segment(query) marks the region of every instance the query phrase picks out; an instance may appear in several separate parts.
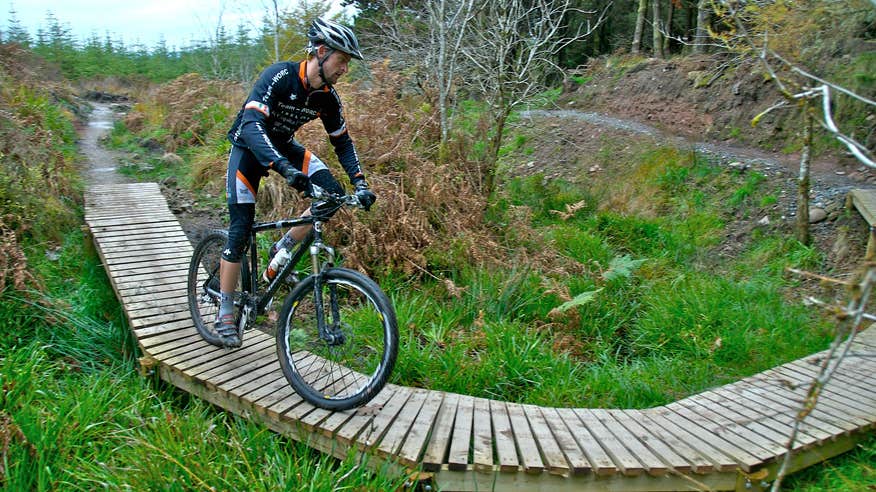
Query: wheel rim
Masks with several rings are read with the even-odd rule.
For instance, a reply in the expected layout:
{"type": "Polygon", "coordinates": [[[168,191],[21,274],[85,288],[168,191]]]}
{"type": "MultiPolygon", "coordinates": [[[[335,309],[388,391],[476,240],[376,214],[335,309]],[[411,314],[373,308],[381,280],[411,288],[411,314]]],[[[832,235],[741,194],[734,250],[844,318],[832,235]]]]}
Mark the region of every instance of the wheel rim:
{"type": "Polygon", "coordinates": [[[313,291],[307,292],[295,305],[289,314],[285,339],[287,362],[301,382],[322,398],[338,400],[358,397],[369,391],[384,368],[390,350],[387,323],[381,314],[377,302],[355,284],[339,279],[329,279],[321,288],[326,314],[326,325],[331,327],[327,336],[320,336],[317,329],[313,291]]]}

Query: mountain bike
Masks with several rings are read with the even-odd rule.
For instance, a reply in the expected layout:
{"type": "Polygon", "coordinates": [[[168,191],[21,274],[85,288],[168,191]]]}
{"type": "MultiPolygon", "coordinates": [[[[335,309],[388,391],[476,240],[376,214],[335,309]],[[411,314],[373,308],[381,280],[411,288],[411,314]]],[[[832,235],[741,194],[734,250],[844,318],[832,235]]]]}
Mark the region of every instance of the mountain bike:
{"type": "MultiPolygon", "coordinates": [[[[345,410],[364,405],[383,388],[393,370],[398,350],[398,330],[395,312],[388,298],[374,281],[357,271],[336,266],[335,250],[323,241],[323,226],[342,207],[362,207],[356,195],[334,195],[313,185],[311,216],[253,224],[247,246],[248,260],[242,261],[240,279],[235,296],[238,335],[243,342],[243,334],[255,326],[256,318],[267,313],[276,297],[288,291],[277,321],[276,336],[277,353],[283,374],[294,389],[303,399],[316,406],[331,410],[345,410]],[[307,224],[313,226],[307,237],[296,245],[289,260],[267,284],[259,274],[258,234],[279,229],[285,229],[307,224]],[[311,272],[306,277],[298,267],[305,264],[309,254],[311,272]]],[[[194,325],[205,341],[218,346],[224,346],[214,326],[219,306],[219,263],[227,238],[227,231],[217,230],[209,233],[198,242],[189,266],[187,288],[188,301],[194,325]]]]}

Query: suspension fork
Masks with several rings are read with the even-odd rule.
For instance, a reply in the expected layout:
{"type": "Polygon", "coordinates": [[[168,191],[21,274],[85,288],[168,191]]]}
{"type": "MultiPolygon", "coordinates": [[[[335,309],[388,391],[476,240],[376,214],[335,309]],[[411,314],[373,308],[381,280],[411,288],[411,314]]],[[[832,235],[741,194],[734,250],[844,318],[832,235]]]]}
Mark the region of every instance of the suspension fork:
{"type": "Polygon", "coordinates": [[[322,229],[322,221],[315,221],[313,225],[314,240],[310,247],[310,251],[314,276],[314,305],[316,312],[319,336],[330,345],[337,345],[343,342],[343,335],[339,330],[339,317],[336,291],[333,286],[329,286],[330,294],[330,305],[332,326],[328,326],[326,316],[326,308],[322,294],[324,278],[324,270],[334,265],[335,257],[335,252],[333,248],[323,243],[321,235],[322,229]],[[326,263],[320,263],[320,255],[323,251],[326,256],[326,263]]]}

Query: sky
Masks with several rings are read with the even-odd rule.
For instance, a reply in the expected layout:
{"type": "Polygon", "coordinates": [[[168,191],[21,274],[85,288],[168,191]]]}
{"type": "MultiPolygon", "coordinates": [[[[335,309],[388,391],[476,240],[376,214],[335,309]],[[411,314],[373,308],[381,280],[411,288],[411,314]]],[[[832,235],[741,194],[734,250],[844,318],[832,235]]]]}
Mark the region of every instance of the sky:
{"type": "MultiPolygon", "coordinates": [[[[153,48],[163,36],[169,49],[190,46],[193,41],[208,39],[221,21],[232,34],[241,23],[254,27],[260,24],[267,5],[272,3],[268,0],[136,0],[132,1],[118,0],[0,0],[0,31],[8,30],[11,9],[15,9],[15,17],[33,38],[39,28],[47,29],[47,13],[51,12],[62,25],[71,29],[72,34],[81,41],[90,38],[94,33],[103,40],[108,32],[112,40],[122,39],[128,47],[138,43],[153,48]]],[[[294,5],[294,0],[278,0],[281,9],[294,5]]],[[[332,11],[341,10],[340,1],[333,1],[332,11]]]]}

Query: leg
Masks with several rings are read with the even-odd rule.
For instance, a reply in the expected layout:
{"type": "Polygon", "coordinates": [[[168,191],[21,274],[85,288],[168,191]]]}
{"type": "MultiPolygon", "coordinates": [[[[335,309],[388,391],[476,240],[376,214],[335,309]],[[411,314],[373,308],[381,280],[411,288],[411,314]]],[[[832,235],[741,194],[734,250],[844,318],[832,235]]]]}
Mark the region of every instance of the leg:
{"type": "Polygon", "coordinates": [[[234,292],[240,277],[241,263],[255,216],[255,199],[260,179],[265,170],[258,163],[250,152],[233,146],[229,158],[226,180],[226,189],[230,221],[228,237],[220,263],[220,303],[217,321],[217,332],[227,339],[227,346],[240,346],[240,339],[237,335],[234,313],[234,292]]]}

